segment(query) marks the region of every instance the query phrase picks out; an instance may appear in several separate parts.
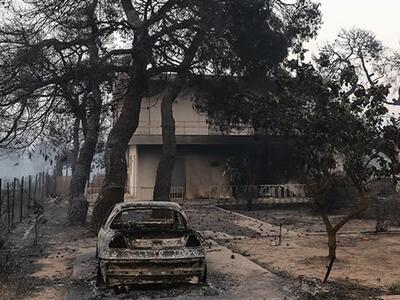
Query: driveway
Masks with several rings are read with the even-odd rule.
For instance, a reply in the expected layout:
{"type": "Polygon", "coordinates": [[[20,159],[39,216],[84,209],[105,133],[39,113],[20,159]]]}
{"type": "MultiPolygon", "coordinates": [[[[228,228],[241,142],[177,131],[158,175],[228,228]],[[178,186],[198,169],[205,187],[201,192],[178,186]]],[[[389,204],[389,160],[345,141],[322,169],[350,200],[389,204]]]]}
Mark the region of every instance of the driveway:
{"type": "Polygon", "coordinates": [[[68,289],[65,300],[94,299],[125,299],[129,298],[140,299],[152,299],[156,298],[169,299],[266,299],[270,300],[291,299],[282,279],[256,264],[251,261],[247,258],[224,247],[217,244],[212,240],[208,240],[207,260],[208,264],[208,283],[200,286],[190,285],[138,286],[133,289],[134,290],[127,294],[116,295],[113,290],[98,290],[95,286],[96,263],[95,258],[95,247],[87,249],[78,255],[73,266],[73,280],[74,284],[68,289]]]}

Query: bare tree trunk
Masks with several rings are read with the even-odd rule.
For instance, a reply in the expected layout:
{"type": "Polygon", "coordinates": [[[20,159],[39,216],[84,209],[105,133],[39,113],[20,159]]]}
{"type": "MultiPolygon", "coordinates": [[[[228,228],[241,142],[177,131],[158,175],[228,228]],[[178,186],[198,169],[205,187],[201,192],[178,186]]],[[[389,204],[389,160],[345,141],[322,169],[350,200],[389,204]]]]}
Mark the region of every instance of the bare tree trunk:
{"type": "Polygon", "coordinates": [[[142,98],[146,90],[146,78],[144,73],[134,75],[128,87],[128,91],[123,100],[123,104],[121,112],[108,137],[105,149],[105,163],[106,173],[101,192],[96,201],[91,220],[90,229],[93,233],[97,233],[110,210],[116,203],[123,202],[127,175],[126,152],[131,138],[138,126],[142,98]]]}
{"type": "Polygon", "coordinates": [[[337,239],[336,236],[337,232],[335,231],[328,231],[328,242],[329,254],[329,258],[336,258],[337,239]]]}
{"type": "Polygon", "coordinates": [[[172,175],[176,154],[175,120],[173,114],[173,104],[182,89],[183,81],[179,78],[178,78],[170,84],[163,96],[161,105],[162,133],[163,146],[162,147],[162,153],[158,165],[153,197],[154,201],[170,201],[170,195],[172,175]]]}
{"type": "Polygon", "coordinates": [[[77,162],[79,153],[79,134],[80,118],[76,116],[75,118],[73,130],[73,148],[72,153],[71,164],[72,174],[74,174],[76,169],[77,162]]]}
{"type": "Polygon", "coordinates": [[[176,78],[167,89],[163,97],[161,109],[162,125],[163,152],[158,164],[157,173],[153,196],[153,200],[158,201],[169,201],[170,197],[171,182],[173,169],[175,161],[176,151],[175,122],[173,115],[173,103],[181,91],[187,75],[190,66],[197,52],[199,46],[203,37],[203,33],[197,33],[191,44],[185,52],[185,56],[181,63],[180,67],[181,71],[176,78]]]}
{"type": "MultiPolygon", "coordinates": [[[[336,259],[337,238],[336,237],[337,231],[332,225],[329,219],[327,214],[325,212],[321,212],[321,215],[325,225],[327,234],[328,236],[328,249],[329,253],[328,258],[330,259],[330,263],[327,267],[327,271],[324,278],[323,283],[326,283],[328,279],[332,269],[334,263],[336,259]]],[[[317,200],[317,204],[319,208],[319,209],[323,209],[320,205],[320,204],[317,200]]]]}
{"type": "Polygon", "coordinates": [[[354,209],[346,216],[335,225],[333,226],[329,219],[328,215],[324,211],[324,209],[318,199],[317,199],[321,194],[326,187],[326,186],[317,189],[318,192],[314,191],[313,195],[314,197],[314,201],[318,207],[321,211],[321,215],[325,225],[328,237],[328,242],[329,256],[330,262],[327,268],[327,271],[323,281],[325,283],[327,282],[331,272],[333,266],[336,259],[337,239],[337,234],[342,227],[348,222],[355,217],[366,210],[368,207],[368,196],[366,192],[362,187],[356,186],[358,193],[360,197],[360,202],[358,206],[354,209]]]}
{"type": "MultiPolygon", "coordinates": [[[[89,87],[90,93],[87,98],[88,113],[86,122],[85,137],[84,143],[79,154],[75,170],[72,175],[72,179],[70,187],[70,198],[68,212],[68,219],[71,224],[76,223],[85,224],[87,216],[88,204],[84,194],[86,184],[90,177],[91,165],[95,153],[98,140],[102,105],[102,97],[100,88],[101,80],[98,73],[94,71],[93,75],[89,81],[89,87]]],[[[95,38],[98,30],[95,17],[95,11],[97,4],[97,0],[94,0],[88,8],[88,19],[93,37],[88,45],[90,57],[89,58],[91,66],[95,68],[99,65],[99,50],[95,38]]]]}
{"type": "Polygon", "coordinates": [[[330,262],[328,266],[327,267],[327,271],[324,278],[323,283],[326,283],[327,282],[329,277],[334,263],[336,259],[336,256],[334,256],[330,258],[330,262]]]}
{"type": "Polygon", "coordinates": [[[68,213],[68,219],[70,223],[85,223],[87,214],[88,204],[84,194],[86,184],[90,177],[91,165],[96,149],[99,133],[101,113],[101,103],[102,105],[101,93],[98,86],[94,87],[93,96],[87,103],[92,106],[89,112],[87,120],[87,133],[81,150],[79,154],[75,170],[73,173],[70,188],[70,197],[68,213]]]}
{"type": "Polygon", "coordinates": [[[92,233],[97,233],[110,210],[115,204],[123,201],[124,197],[127,175],[126,152],[131,138],[138,126],[142,99],[147,89],[147,75],[146,73],[147,65],[151,52],[145,38],[147,37],[148,33],[146,28],[141,28],[143,23],[139,17],[140,14],[134,8],[130,0],[120,0],[121,4],[128,22],[133,28],[137,28],[134,43],[137,49],[132,56],[133,65],[128,86],[127,93],[124,98],[121,111],[108,137],[105,149],[105,165],[106,173],[101,192],[95,203],[91,220],[90,229],[92,233]]]}

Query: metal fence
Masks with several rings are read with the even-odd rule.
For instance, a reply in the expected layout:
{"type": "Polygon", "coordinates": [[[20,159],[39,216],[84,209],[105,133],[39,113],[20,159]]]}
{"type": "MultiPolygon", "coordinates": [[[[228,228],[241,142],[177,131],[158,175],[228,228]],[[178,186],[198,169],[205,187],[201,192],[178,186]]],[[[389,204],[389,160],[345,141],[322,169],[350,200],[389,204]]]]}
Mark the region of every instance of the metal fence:
{"type": "Polygon", "coordinates": [[[85,191],[85,195],[87,200],[89,203],[90,204],[94,204],[95,200],[96,202],[97,197],[100,193],[101,191],[101,187],[86,187],[85,191]]]}
{"type": "MultiPolygon", "coordinates": [[[[137,200],[135,201],[153,200],[154,187],[146,186],[140,186],[138,187],[128,187],[126,191],[125,198],[126,201],[137,200]]],[[[85,190],[85,194],[87,201],[92,205],[101,191],[101,187],[87,187],[85,190]]],[[[170,193],[170,200],[173,201],[183,200],[185,196],[185,192],[184,187],[172,186],[170,193]]]]}
{"type": "MultiPolygon", "coordinates": [[[[133,200],[149,200],[153,199],[154,187],[155,186],[141,186],[137,187],[129,187],[127,190],[127,197],[124,197],[128,200],[130,199],[133,200]]],[[[185,197],[185,191],[184,187],[178,186],[172,186],[170,192],[170,200],[173,201],[183,200],[185,197]]]]}
{"type": "Polygon", "coordinates": [[[49,183],[49,175],[45,173],[40,173],[33,176],[29,176],[18,178],[14,178],[10,179],[6,178],[0,178],[0,227],[9,231],[18,223],[21,223],[25,217],[29,216],[43,201],[47,196],[49,191],[48,187],[49,183]]]}
{"type": "Polygon", "coordinates": [[[228,185],[224,186],[218,185],[211,186],[209,190],[209,199],[232,200],[239,201],[243,200],[246,201],[251,198],[252,200],[260,203],[273,204],[298,203],[306,203],[311,202],[311,197],[308,195],[306,185],[302,184],[273,184],[269,185],[228,185]]]}

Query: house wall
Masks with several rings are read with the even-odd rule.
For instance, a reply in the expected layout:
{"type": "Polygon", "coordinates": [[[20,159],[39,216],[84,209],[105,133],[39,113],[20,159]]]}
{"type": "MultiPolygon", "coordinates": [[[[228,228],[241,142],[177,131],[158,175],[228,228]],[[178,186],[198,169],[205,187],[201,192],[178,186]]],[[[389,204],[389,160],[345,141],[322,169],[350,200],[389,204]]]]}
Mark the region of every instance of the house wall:
{"type": "MultiPolygon", "coordinates": [[[[187,135],[193,134],[196,135],[208,135],[208,125],[205,116],[198,113],[193,109],[193,104],[191,100],[187,98],[187,94],[186,96],[182,96],[175,100],[173,104],[174,117],[176,125],[176,135],[182,134],[187,135]]],[[[147,98],[143,99],[138,128],[134,135],[146,135],[161,134],[161,99],[156,97],[154,98],[147,98]]]]}
{"type": "MultiPolygon", "coordinates": [[[[173,172],[172,185],[185,187],[185,199],[191,199],[206,198],[209,194],[210,187],[214,185],[224,185],[228,184],[228,179],[223,175],[226,157],[222,150],[212,146],[203,147],[195,146],[178,146],[176,160],[173,172]]],[[[133,197],[136,193],[139,198],[151,198],[152,194],[152,189],[155,183],[157,168],[161,152],[161,146],[158,145],[154,146],[130,146],[129,156],[135,155],[136,159],[136,163],[130,160],[128,169],[130,185],[132,182],[132,178],[136,178],[136,183],[130,186],[128,190],[133,197]]]]}
{"type": "Polygon", "coordinates": [[[193,199],[208,198],[211,186],[222,186],[229,185],[229,180],[227,176],[224,176],[224,168],[226,160],[225,156],[221,154],[204,153],[202,154],[195,154],[193,155],[189,154],[185,156],[186,161],[185,165],[186,169],[186,197],[189,199],[193,199]]]}
{"type": "Polygon", "coordinates": [[[142,187],[154,187],[159,158],[161,153],[161,149],[156,149],[152,147],[146,147],[144,150],[142,146],[138,146],[139,149],[138,154],[138,171],[137,169],[138,175],[137,186],[142,187]]]}
{"type": "MultiPolygon", "coordinates": [[[[290,158],[290,150],[285,140],[274,137],[254,137],[254,133],[249,127],[223,134],[218,130],[209,127],[205,116],[194,110],[190,95],[185,94],[174,101],[173,108],[176,128],[177,154],[172,179],[172,186],[185,188],[185,198],[190,199],[205,198],[209,196],[210,190],[213,186],[229,186],[229,178],[223,175],[227,157],[234,155],[239,156],[245,153],[257,153],[263,157],[258,165],[259,169],[256,173],[257,184],[295,182],[298,177],[296,158],[290,158]]],[[[128,190],[135,199],[145,200],[152,198],[158,164],[162,147],[161,124],[161,99],[156,97],[143,99],[138,128],[130,141],[130,148],[127,156],[128,164],[128,190]]]]}

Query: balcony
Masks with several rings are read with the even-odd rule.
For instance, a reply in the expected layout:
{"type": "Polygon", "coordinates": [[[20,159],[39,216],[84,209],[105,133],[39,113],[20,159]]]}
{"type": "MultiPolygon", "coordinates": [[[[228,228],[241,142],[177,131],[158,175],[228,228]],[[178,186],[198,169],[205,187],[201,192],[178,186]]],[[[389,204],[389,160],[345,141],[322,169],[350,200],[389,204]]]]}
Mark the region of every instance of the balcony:
{"type": "MultiPolygon", "coordinates": [[[[246,127],[239,129],[232,130],[223,134],[220,130],[203,121],[175,121],[175,132],[177,136],[189,136],[197,135],[201,136],[214,135],[227,135],[240,136],[253,135],[254,131],[252,128],[246,127]]],[[[141,121],[135,133],[136,136],[145,135],[161,135],[162,131],[160,121],[141,121]]]]}

